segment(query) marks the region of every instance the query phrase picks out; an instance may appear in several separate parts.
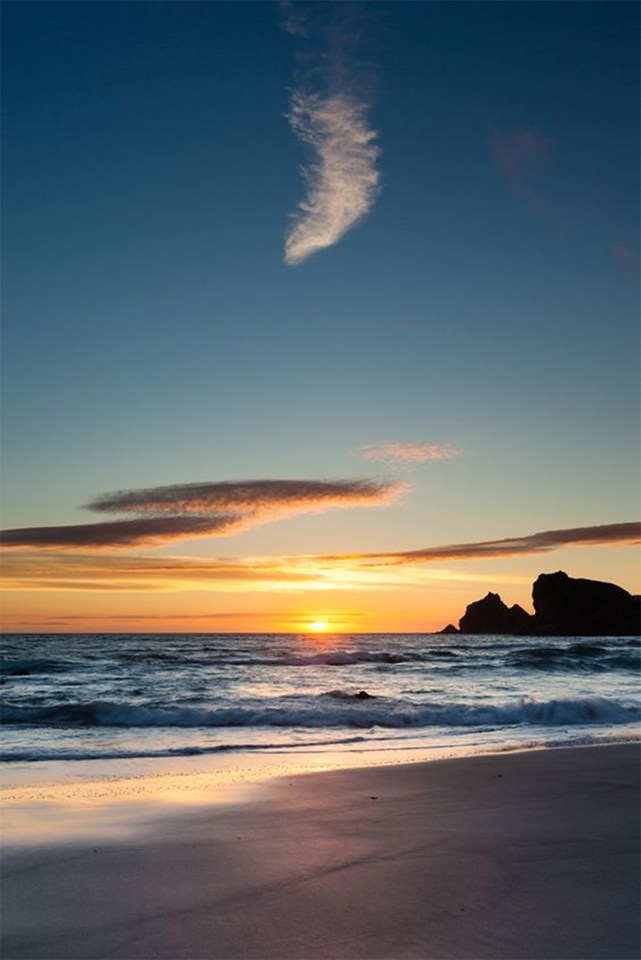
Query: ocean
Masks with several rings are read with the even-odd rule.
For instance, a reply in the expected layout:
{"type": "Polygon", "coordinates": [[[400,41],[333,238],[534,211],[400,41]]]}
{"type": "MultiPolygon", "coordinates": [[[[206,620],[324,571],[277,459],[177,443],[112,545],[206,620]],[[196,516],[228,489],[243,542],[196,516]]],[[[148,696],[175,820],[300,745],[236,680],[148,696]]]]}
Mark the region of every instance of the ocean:
{"type": "Polygon", "coordinates": [[[641,641],[630,637],[578,638],[396,634],[306,635],[189,634],[185,635],[6,635],[2,643],[2,762],[23,765],[54,764],[61,772],[69,761],[103,761],[123,759],[284,753],[297,757],[329,751],[348,762],[372,751],[393,761],[421,751],[432,755],[613,742],[639,738],[641,641]]]}

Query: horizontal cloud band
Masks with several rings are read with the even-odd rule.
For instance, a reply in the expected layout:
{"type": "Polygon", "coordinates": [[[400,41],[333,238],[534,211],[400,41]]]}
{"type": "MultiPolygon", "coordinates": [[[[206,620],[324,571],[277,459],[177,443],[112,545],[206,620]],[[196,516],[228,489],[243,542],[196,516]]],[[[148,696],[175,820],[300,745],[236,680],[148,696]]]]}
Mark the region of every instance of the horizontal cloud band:
{"type": "MultiPolygon", "coordinates": [[[[620,543],[635,544],[641,542],[641,522],[630,522],[541,532],[520,537],[425,548],[407,551],[365,554],[350,559],[375,566],[383,564],[427,563],[436,561],[502,557],[541,553],[568,546],[590,546],[620,543]]],[[[326,559],[348,559],[342,557],[326,559]]]]}
{"type": "Polygon", "coordinates": [[[2,532],[2,545],[6,547],[52,547],[56,548],[73,547],[87,548],[145,546],[161,544],[170,540],[219,534],[229,531],[240,524],[239,518],[233,515],[214,517],[190,517],[172,516],[164,518],[152,518],[95,523],[6,530],[2,532]]]}
{"type": "Polygon", "coordinates": [[[373,480],[325,481],[303,480],[256,480],[244,482],[203,483],[166,486],[105,494],[87,505],[93,511],[135,514],[135,519],[122,519],[96,523],[14,529],[2,532],[2,546],[24,548],[63,548],[86,549],[112,547],[156,546],[173,540],[235,533],[250,526],[273,521],[304,512],[319,512],[329,509],[368,506],[384,506],[392,503],[403,489],[402,485],[373,480]]]}
{"type": "Polygon", "coordinates": [[[164,486],[102,495],[89,503],[87,508],[101,512],[134,512],[138,514],[193,514],[208,515],[222,511],[253,512],[280,508],[299,511],[320,510],[333,507],[366,505],[386,499],[397,489],[390,483],[373,480],[322,481],[310,480],[280,480],[276,479],[233,482],[211,482],[164,486]]]}
{"type": "MultiPolygon", "coordinates": [[[[552,531],[525,536],[396,553],[357,555],[246,558],[240,559],[160,557],[106,553],[80,556],[72,553],[13,553],[3,561],[3,585],[6,590],[101,590],[126,592],[207,589],[276,591],[365,588],[377,589],[422,581],[427,572],[417,570],[417,566],[447,561],[485,559],[545,553],[561,547],[634,544],[641,540],[641,523],[634,522],[552,531]]],[[[443,571],[438,579],[474,579],[474,575],[443,571]]]]}

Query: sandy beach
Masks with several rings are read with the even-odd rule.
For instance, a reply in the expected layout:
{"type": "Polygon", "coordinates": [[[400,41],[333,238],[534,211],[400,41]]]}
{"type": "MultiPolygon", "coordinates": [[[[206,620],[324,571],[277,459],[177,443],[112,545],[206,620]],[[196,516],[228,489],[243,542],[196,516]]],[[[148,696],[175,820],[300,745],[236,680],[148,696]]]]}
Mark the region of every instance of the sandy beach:
{"type": "Polygon", "coordinates": [[[2,885],[4,960],[179,958],[183,960],[394,958],[481,960],[635,958],[639,956],[639,749],[634,744],[527,752],[329,772],[281,778],[250,790],[246,802],[188,811],[154,820],[126,839],[27,847],[4,854],[2,885]]]}

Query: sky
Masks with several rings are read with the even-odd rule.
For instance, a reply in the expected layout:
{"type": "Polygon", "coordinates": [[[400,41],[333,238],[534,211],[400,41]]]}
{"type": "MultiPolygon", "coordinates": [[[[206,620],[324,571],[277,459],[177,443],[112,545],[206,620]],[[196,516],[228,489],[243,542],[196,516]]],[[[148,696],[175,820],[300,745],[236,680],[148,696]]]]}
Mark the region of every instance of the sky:
{"type": "Polygon", "coordinates": [[[466,605],[491,590],[531,611],[531,583],[541,571],[607,580],[639,593],[640,404],[639,385],[638,5],[631,2],[157,2],[5,2],[3,6],[3,375],[2,424],[3,630],[26,632],[301,632],[322,621],[330,632],[430,631],[458,621],[466,605]]]}

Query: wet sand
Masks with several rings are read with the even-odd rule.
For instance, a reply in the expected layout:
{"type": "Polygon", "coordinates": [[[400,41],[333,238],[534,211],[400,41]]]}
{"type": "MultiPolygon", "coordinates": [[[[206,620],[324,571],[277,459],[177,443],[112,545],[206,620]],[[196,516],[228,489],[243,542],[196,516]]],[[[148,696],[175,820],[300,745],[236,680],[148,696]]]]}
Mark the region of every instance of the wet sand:
{"type": "Polygon", "coordinates": [[[40,844],[4,853],[2,876],[2,960],[77,960],[159,958],[175,960],[259,960],[347,960],[351,958],[494,960],[560,960],[600,958],[636,960],[640,953],[639,746],[625,745],[549,750],[327,772],[284,778],[249,790],[249,801],[178,813],[149,823],[127,838],[48,846],[40,844]]]}

